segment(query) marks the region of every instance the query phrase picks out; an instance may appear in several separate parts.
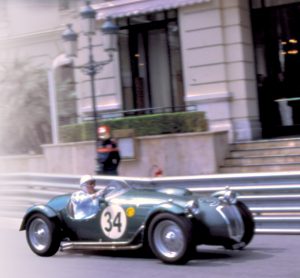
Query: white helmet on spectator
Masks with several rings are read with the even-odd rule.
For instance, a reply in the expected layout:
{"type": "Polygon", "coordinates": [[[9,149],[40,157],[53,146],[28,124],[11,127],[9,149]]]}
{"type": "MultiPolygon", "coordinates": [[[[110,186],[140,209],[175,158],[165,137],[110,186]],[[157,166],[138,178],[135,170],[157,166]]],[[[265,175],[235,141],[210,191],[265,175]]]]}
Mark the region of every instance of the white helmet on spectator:
{"type": "Polygon", "coordinates": [[[80,186],[86,186],[87,184],[87,183],[91,182],[95,182],[95,178],[93,176],[89,175],[83,175],[80,180],[80,186]]]}

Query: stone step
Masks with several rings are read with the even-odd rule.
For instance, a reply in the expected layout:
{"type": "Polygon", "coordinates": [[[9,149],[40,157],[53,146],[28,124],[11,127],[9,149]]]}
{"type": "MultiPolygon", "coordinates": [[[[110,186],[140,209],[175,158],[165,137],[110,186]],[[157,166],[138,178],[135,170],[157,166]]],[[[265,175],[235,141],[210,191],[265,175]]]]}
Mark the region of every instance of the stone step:
{"type": "Polygon", "coordinates": [[[250,157],[232,157],[226,158],[224,162],[224,166],[229,166],[260,165],[265,164],[269,165],[273,165],[291,163],[299,163],[300,165],[300,155],[276,155],[272,156],[260,156],[254,157],[256,156],[250,157]]]}
{"type": "Polygon", "coordinates": [[[239,150],[232,150],[229,155],[229,156],[234,158],[241,157],[251,157],[266,156],[270,156],[289,155],[300,155],[300,147],[275,147],[271,148],[259,149],[239,150]]]}
{"type": "Polygon", "coordinates": [[[236,166],[232,166],[226,167],[228,166],[222,166],[219,168],[219,172],[222,173],[245,173],[266,172],[277,172],[296,171],[300,171],[300,163],[289,163],[289,164],[265,165],[250,165],[236,166]]]}
{"type": "Polygon", "coordinates": [[[231,145],[234,150],[244,150],[261,149],[276,148],[295,147],[299,147],[300,149],[300,138],[289,138],[287,139],[283,139],[265,140],[249,141],[245,142],[235,143],[231,145]]]}

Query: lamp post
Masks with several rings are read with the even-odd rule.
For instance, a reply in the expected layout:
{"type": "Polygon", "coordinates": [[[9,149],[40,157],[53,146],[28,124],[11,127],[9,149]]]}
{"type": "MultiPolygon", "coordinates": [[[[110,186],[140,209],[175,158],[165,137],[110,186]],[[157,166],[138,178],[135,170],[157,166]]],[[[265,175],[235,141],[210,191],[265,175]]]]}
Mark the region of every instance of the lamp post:
{"type": "MultiPolygon", "coordinates": [[[[112,22],[110,18],[106,19],[101,28],[103,36],[103,46],[104,50],[108,53],[108,59],[101,61],[95,61],[93,53],[94,46],[93,43],[93,38],[96,34],[96,12],[91,6],[90,1],[86,1],[85,6],[81,9],[80,13],[82,24],[82,33],[87,39],[88,59],[87,63],[80,66],[74,67],[81,69],[83,73],[90,77],[90,83],[92,102],[92,110],[93,116],[95,137],[96,143],[96,150],[97,148],[97,140],[98,136],[97,131],[98,127],[97,112],[96,93],[95,86],[95,78],[96,74],[100,72],[104,66],[112,62],[113,58],[113,52],[117,50],[117,41],[118,27],[112,22]]],[[[64,43],[65,53],[67,57],[73,58],[77,57],[77,53],[78,47],[77,48],[78,34],[72,29],[72,24],[68,24],[62,35],[64,43]]]]}

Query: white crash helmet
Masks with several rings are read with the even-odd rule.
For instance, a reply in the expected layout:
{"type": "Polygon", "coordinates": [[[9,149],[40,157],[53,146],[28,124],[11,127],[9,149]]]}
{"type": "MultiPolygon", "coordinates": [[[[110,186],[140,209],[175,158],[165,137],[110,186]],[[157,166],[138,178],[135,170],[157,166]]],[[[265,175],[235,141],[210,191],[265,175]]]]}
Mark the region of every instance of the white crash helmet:
{"type": "Polygon", "coordinates": [[[95,178],[93,176],[89,175],[83,175],[80,180],[80,186],[85,186],[90,182],[96,181],[95,180],[95,178]]]}

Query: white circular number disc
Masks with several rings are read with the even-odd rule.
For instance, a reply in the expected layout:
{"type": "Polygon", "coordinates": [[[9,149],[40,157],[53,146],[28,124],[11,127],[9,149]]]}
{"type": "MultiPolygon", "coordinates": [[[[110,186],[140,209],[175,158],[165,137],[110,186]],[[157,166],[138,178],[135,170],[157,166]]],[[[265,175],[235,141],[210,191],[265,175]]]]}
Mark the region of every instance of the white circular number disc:
{"type": "Polygon", "coordinates": [[[127,220],[125,212],[121,206],[116,205],[112,205],[107,207],[103,210],[103,211],[101,215],[101,227],[104,234],[108,237],[112,239],[117,239],[121,237],[124,233],[126,229],[127,225],[127,220]]]}

